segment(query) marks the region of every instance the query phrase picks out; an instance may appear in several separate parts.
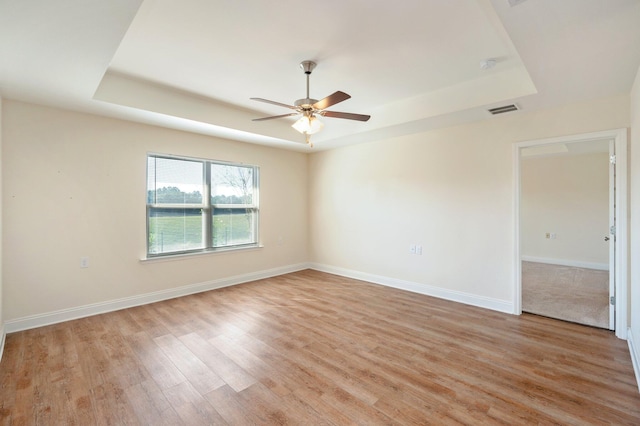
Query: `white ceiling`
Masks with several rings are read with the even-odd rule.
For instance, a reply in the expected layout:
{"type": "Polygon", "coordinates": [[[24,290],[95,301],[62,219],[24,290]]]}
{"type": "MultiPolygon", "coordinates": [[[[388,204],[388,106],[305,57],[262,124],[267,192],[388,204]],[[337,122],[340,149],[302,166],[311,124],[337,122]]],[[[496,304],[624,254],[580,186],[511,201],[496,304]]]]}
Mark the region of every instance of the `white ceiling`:
{"type": "Polygon", "coordinates": [[[0,0],[0,92],[3,97],[51,105],[217,136],[305,151],[304,137],[291,128],[292,118],[252,123],[252,118],[288,113],[284,108],[248,100],[255,96],[289,104],[305,96],[305,76],[297,64],[310,58],[319,64],[311,76],[311,98],[320,99],[340,89],[353,97],[328,109],[372,115],[367,123],[323,117],[325,128],[313,137],[316,150],[380,139],[491,117],[485,109],[512,103],[527,111],[629,92],[640,63],[640,0],[529,0],[512,7],[507,0],[410,0],[395,2],[327,0],[320,2],[244,0],[239,2],[224,0],[0,0]],[[494,58],[498,64],[492,69],[480,70],[480,60],[494,58]]]}

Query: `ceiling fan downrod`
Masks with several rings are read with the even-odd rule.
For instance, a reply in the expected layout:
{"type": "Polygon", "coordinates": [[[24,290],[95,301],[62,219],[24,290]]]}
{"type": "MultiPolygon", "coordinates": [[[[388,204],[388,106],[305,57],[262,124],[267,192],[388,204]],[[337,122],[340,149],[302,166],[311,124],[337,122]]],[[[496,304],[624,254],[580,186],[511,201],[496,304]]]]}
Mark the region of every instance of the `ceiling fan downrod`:
{"type": "Polygon", "coordinates": [[[301,107],[303,111],[313,111],[312,105],[319,101],[318,100],[310,98],[310,75],[317,65],[315,62],[307,60],[300,63],[300,67],[304,72],[306,76],[306,98],[296,100],[293,104],[297,107],[301,107]]]}

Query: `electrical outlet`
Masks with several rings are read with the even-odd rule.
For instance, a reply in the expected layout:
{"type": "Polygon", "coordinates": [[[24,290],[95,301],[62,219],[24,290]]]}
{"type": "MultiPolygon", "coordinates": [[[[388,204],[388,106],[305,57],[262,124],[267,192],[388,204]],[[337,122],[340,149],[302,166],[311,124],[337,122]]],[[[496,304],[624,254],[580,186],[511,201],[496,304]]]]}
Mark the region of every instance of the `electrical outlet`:
{"type": "Polygon", "coordinates": [[[422,255],[422,247],[421,245],[417,245],[416,248],[416,254],[418,255],[422,255]]]}
{"type": "Polygon", "coordinates": [[[415,244],[411,244],[410,247],[410,253],[412,254],[416,254],[416,246],[415,244]]]}
{"type": "Polygon", "coordinates": [[[81,257],[80,260],[80,268],[88,268],[89,266],[89,258],[87,257],[81,257]]]}

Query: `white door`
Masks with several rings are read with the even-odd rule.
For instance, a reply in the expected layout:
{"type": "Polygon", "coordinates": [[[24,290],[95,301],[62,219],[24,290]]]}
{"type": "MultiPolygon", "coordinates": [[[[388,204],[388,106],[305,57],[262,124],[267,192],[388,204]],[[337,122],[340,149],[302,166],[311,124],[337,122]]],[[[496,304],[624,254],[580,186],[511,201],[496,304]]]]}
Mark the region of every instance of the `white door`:
{"type": "Polygon", "coordinates": [[[615,247],[616,233],[616,224],[615,220],[616,216],[616,169],[615,140],[610,140],[609,145],[610,164],[609,171],[609,226],[608,235],[604,239],[609,242],[609,330],[615,330],[615,290],[616,286],[615,283],[616,275],[615,277],[616,253],[615,247]]]}

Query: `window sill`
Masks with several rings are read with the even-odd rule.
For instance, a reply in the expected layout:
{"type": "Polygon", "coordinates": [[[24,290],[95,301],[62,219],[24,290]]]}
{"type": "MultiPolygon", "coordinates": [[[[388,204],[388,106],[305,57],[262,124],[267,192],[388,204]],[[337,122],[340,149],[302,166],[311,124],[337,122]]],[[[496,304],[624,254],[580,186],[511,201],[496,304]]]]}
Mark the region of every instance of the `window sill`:
{"type": "Polygon", "coordinates": [[[228,254],[242,251],[243,252],[262,249],[264,247],[261,243],[257,245],[241,247],[220,248],[213,250],[189,253],[170,254],[151,257],[145,257],[138,260],[142,263],[150,263],[174,261],[198,257],[216,255],[228,254]]]}

